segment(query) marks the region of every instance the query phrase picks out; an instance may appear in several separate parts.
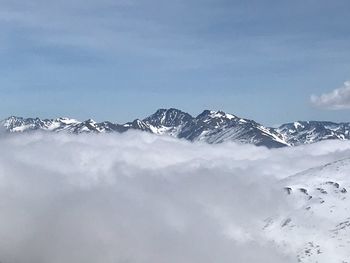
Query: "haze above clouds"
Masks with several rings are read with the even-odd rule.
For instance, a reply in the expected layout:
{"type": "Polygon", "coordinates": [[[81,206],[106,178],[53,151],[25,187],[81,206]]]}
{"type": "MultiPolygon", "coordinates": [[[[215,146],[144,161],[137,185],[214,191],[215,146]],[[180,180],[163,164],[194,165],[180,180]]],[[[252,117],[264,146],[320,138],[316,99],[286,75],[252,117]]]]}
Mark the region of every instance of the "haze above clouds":
{"type": "Polygon", "coordinates": [[[350,153],[350,143],[334,141],[318,143],[313,145],[271,150],[250,145],[224,144],[218,145],[194,144],[166,137],[153,136],[145,133],[127,132],[126,134],[100,135],[31,134],[5,135],[0,138],[0,262],[54,263],[63,262],[107,262],[159,263],[164,262],[232,262],[233,258],[237,262],[294,262],[295,251],[282,249],[262,233],[263,220],[271,215],[282,214],[293,206],[286,200],[279,180],[302,170],[347,157],[350,153]]]}

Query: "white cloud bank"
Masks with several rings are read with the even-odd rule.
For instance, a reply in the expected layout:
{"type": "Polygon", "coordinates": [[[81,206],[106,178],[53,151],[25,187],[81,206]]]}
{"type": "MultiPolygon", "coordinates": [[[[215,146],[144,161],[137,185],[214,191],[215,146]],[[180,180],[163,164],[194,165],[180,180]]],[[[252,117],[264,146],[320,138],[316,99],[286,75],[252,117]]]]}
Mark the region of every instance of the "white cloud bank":
{"type": "Polygon", "coordinates": [[[350,109],[350,81],[346,81],[342,87],[334,90],[329,93],[326,93],[319,96],[315,95],[311,95],[311,102],[314,106],[327,109],[334,110],[350,109]]]}
{"type": "Polygon", "coordinates": [[[73,262],[134,263],[253,262],[295,262],[294,252],[281,250],[263,234],[262,219],[289,209],[289,204],[285,199],[278,179],[308,168],[346,157],[350,155],[350,142],[325,142],[301,147],[270,150],[249,145],[244,146],[233,144],[211,145],[193,144],[169,138],[131,132],[120,135],[88,135],[74,136],[59,134],[40,134],[7,136],[0,138],[0,262],[52,263],[73,262]]]}

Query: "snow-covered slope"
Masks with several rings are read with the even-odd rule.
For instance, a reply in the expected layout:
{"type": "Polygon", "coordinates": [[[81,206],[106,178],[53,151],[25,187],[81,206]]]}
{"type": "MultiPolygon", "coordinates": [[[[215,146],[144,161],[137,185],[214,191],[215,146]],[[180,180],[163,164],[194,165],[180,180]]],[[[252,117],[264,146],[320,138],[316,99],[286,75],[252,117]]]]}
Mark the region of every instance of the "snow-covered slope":
{"type": "Polygon", "coordinates": [[[291,204],[293,208],[286,214],[270,218],[266,220],[265,232],[276,242],[285,248],[297,251],[299,262],[339,263],[350,262],[350,197],[348,192],[350,189],[350,158],[307,170],[289,177],[282,181],[291,204]]]}
{"type": "Polygon", "coordinates": [[[230,141],[253,144],[273,148],[311,143],[329,139],[339,139],[341,140],[350,139],[350,124],[346,123],[318,122],[314,121],[308,122],[297,122],[284,124],[278,128],[272,128],[266,127],[252,120],[242,118],[220,111],[213,111],[205,110],[196,117],[177,109],[172,108],[168,109],[160,109],[148,117],[123,124],[116,123],[107,121],[98,123],[90,119],[82,122],[72,119],[67,118],[49,119],[10,117],[1,122],[1,127],[10,132],[25,132],[37,130],[54,132],[85,133],[93,133],[124,132],[131,129],[145,131],[159,135],[167,135],[192,141],[200,141],[215,144],[230,141]]]}

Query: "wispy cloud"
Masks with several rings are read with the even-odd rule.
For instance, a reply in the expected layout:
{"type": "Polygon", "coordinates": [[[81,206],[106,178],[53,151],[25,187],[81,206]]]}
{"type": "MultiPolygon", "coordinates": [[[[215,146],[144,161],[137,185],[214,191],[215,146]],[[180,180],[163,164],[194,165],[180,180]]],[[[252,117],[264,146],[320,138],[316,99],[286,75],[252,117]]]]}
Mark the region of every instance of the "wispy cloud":
{"type": "Polygon", "coordinates": [[[321,95],[312,95],[311,98],[311,102],[314,106],[326,109],[335,110],[337,110],[350,109],[350,81],[348,81],[344,83],[342,87],[335,89],[329,93],[325,93],[321,95]]]}

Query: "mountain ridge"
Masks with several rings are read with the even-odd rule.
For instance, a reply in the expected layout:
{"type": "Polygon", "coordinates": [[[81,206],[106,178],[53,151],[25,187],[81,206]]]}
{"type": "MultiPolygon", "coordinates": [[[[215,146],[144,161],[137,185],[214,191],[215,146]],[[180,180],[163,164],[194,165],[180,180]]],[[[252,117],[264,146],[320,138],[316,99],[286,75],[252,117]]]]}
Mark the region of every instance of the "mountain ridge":
{"type": "Polygon", "coordinates": [[[339,123],[327,121],[298,121],[283,124],[276,128],[268,127],[261,124],[253,120],[242,118],[232,114],[221,111],[205,110],[195,117],[190,114],[175,108],[161,108],[154,113],[142,119],[138,119],[122,124],[110,121],[96,122],[90,119],[84,121],[63,117],[52,119],[28,118],[13,116],[6,118],[0,122],[2,128],[7,132],[30,132],[35,131],[60,132],[64,132],[76,134],[85,133],[106,133],[117,132],[121,133],[131,130],[138,130],[160,135],[166,135],[194,142],[199,141],[213,144],[231,141],[253,144],[270,148],[275,148],[307,144],[329,139],[350,140],[350,123],[343,122],[339,123]]]}

